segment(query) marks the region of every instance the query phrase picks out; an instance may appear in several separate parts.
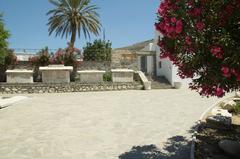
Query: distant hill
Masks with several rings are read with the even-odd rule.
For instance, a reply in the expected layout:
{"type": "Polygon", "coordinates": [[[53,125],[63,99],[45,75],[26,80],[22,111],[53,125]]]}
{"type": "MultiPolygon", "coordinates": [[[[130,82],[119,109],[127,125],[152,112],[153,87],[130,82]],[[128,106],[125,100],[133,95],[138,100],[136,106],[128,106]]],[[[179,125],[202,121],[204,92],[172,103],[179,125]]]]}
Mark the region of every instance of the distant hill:
{"type": "Polygon", "coordinates": [[[140,51],[141,50],[150,43],[153,43],[154,41],[154,39],[150,39],[152,40],[149,40],[141,42],[128,46],[120,48],[114,49],[115,50],[128,50],[132,52],[140,51]]]}

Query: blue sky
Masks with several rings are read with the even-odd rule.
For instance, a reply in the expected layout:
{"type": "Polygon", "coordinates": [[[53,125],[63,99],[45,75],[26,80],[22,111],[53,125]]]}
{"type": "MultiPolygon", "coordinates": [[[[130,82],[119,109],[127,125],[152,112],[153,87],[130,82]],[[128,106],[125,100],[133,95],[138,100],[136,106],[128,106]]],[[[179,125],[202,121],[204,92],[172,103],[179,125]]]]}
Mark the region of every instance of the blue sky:
{"type": "MultiPolygon", "coordinates": [[[[154,23],[156,19],[156,11],[160,1],[158,0],[92,0],[92,3],[97,5],[100,7],[99,12],[103,28],[106,30],[106,39],[108,39],[112,42],[113,48],[121,47],[153,38],[154,34],[154,23]]],[[[52,36],[48,37],[48,28],[47,24],[48,18],[46,15],[47,11],[54,7],[46,0],[0,0],[0,12],[4,12],[4,20],[7,28],[11,33],[11,37],[9,40],[9,44],[11,48],[39,49],[47,46],[52,49],[62,48],[66,47],[67,41],[70,41],[64,38],[52,36]]],[[[76,47],[80,48],[84,46],[86,42],[91,41],[95,39],[102,38],[102,34],[98,37],[92,36],[90,40],[88,40],[83,37],[79,40],[76,41],[76,47]]]]}

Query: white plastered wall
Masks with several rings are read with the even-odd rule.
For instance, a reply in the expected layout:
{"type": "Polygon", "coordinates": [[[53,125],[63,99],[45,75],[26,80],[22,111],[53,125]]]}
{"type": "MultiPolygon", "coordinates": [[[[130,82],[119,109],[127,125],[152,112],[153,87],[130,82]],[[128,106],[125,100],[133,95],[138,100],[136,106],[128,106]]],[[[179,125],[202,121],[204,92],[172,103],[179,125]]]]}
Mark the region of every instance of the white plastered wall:
{"type": "Polygon", "coordinates": [[[167,58],[161,59],[160,56],[160,49],[158,45],[157,44],[160,36],[162,35],[157,31],[155,31],[155,38],[154,42],[156,53],[157,59],[156,57],[157,67],[157,76],[164,76],[169,82],[172,86],[174,86],[174,82],[181,82],[183,86],[188,86],[188,84],[193,80],[189,79],[182,79],[177,75],[178,69],[176,66],[174,66],[172,62],[167,58]],[[161,61],[161,67],[160,69],[159,64],[161,61]]]}

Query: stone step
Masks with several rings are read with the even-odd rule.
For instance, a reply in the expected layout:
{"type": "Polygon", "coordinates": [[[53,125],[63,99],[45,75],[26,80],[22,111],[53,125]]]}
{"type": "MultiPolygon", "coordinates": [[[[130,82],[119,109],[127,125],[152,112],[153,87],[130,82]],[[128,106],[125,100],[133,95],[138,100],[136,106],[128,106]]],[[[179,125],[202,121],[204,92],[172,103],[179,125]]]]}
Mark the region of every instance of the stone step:
{"type": "Polygon", "coordinates": [[[158,82],[153,81],[151,86],[153,90],[154,89],[172,89],[172,86],[169,84],[158,82]]]}
{"type": "Polygon", "coordinates": [[[151,78],[153,77],[148,77],[149,81],[151,81],[151,85],[152,89],[172,89],[173,88],[169,83],[164,77],[157,77],[151,78]]]}

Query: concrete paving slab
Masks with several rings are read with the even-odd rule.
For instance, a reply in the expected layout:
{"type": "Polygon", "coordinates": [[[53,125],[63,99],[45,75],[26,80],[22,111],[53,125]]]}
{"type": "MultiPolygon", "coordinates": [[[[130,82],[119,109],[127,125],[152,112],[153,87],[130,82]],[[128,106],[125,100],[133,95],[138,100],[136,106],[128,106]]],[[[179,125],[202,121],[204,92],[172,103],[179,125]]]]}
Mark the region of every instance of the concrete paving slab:
{"type": "Polygon", "coordinates": [[[29,97],[23,96],[16,96],[12,97],[6,98],[1,97],[0,100],[0,109],[11,105],[20,101],[27,99],[29,97]]]}
{"type": "Polygon", "coordinates": [[[77,93],[55,94],[43,94],[33,95],[27,100],[14,104],[14,107],[9,107],[0,110],[0,159],[102,159],[184,159],[188,159],[190,154],[190,147],[188,142],[191,136],[191,131],[196,122],[204,111],[213,104],[220,100],[216,98],[203,98],[196,93],[187,89],[169,90],[132,91],[110,92],[95,92],[77,93]]]}

